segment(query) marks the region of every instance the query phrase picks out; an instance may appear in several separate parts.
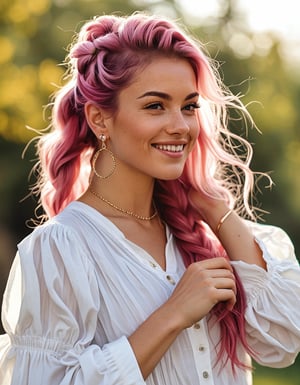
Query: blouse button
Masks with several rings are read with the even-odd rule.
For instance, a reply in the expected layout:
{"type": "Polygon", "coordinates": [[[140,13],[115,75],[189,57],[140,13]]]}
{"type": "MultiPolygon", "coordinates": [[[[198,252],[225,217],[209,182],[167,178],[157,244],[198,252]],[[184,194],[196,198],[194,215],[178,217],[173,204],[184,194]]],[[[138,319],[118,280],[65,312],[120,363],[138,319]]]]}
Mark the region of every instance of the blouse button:
{"type": "Polygon", "coordinates": [[[158,267],[157,266],[156,264],[150,261],[150,265],[154,268],[158,267]]]}
{"type": "Polygon", "coordinates": [[[203,374],[203,378],[207,379],[209,377],[209,373],[207,371],[203,371],[202,376],[203,374]]]}
{"type": "Polygon", "coordinates": [[[201,329],[200,328],[200,324],[199,323],[195,323],[197,324],[194,324],[194,328],[197,330],[201,329]]]}
{"type": "Polygon", "coordinates": [[[173,279],[170,275],[167,275],[166,277],[169,282],[173,285],[175,285],[175,281],[173,279]]]}
{"type": "Polygon", "coordinates": [[[199,346],[199,351],[202,352],[206,349],[205,348],[204,346],[199,346]]]}

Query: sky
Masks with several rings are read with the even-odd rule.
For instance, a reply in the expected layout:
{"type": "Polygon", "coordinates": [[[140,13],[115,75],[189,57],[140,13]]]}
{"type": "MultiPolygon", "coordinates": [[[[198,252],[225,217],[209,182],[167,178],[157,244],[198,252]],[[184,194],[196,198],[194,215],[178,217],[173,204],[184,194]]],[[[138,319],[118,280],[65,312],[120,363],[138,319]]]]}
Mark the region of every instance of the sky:
{"type": "MultiPolygon", "coordinates": [[[[239,10],[243,13],[249,29],[259,33],[270,32],[276,36],[282,41],[281,48],[281,53],[284,58],[300,67],[300,27],[299,0],[236,0],[239,10]]],[[[181,0],[184,10],[190,15],[191,21],[193,17],[193,23],[204,23],[219,12],[222,4],[222,0],[181,0]]]]}
{"type": "Polygon", "coordinates": [[[273,0],[239,0],[240,5],[246,12],[250,27],[257,31],[272,31],[278,33],[283,39],[300,41],[299,5],[299,0],[273,0]]]}
{"type": "MultiPolygon", "coordinates": [[[[254,30],[259,32],[268,31],[272,31],[278,34],[285,39],[290,40],[300,40],[299,5],[299,0],[237,0],[237,4],[241,10],[245,12],[246,18],[249,25],[254,30]]],[[[215,14],[218,10],[223,0],[183,0],[184,8],[186,10],[192,15],[199,18],[200,20],[215,14]]]]}

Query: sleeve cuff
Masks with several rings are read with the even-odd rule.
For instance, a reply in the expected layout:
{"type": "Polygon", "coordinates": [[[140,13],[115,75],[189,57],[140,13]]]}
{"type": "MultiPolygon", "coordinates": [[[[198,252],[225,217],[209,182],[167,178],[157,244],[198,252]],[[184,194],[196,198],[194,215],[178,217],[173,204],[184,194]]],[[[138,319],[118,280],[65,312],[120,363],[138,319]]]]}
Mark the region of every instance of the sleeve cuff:
{"type": "Polygon", "coordinates": [[[299,280],[299,273],[295,273],[294,270],[295,265],[297,265],[293,259],[289,259],[280,255],[280,250],[276,250],[278,255],[270,253],[268,242],[255,237],[255,240],[262,251],[262,255],[267,265],[267,270],[264,269],[254,264],[249,264],[243,261],[232,261],[231,263],[241,279],[247,296],[251,301],[257,298],[262,290],[265,290],[273,280],[280,282],[283,278],[293,280],[299,280]],[[294,276],[296,274],[296,279],[294,276]]]}
{"type": "Polygon", "coordinates": [[[127,338],[123,336],[117,340],[103,346],[103,354],[106,356],[107,364],[117,371],[119,373],[119,377],[120,383],[128,385],[146,385],[144,380],[135,356],[127,338]]]}

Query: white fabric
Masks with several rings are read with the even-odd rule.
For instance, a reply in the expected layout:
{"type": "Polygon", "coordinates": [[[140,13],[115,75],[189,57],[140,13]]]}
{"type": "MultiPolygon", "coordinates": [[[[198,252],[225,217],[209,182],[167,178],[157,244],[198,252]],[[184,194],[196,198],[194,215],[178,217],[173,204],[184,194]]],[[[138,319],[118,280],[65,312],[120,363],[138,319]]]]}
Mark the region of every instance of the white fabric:
{"type": "MultiPolygon", "coordinates": [[[[7,334],[0,337],[0,385],[7,385],[167,385],[248,385],[252,383],[251,373],[239,370],[233,377],[229,364],[222,371],[216,362],[215,346],[218,340],[219,331],[217,323],[209,330],[205,319],[180,334],[149,377],[144,381],[127,338],[154,310],[167,300],[184,270],[184,266],[171,234],[167,231],[168,241],[166,247],[167,271],[161,269],[149,254],[126,239],[120,230],[95,210],[83,203],[73,202],[60,215],[34,230],[32,234],[21,242],[11,271],[3,303],[2,314],[3,323],[7,334]]],[[[249,343],[259,355],[259,363],[275,367],[282,367],[292,364],[300,347],[300,271],[290,240],[282,230],[269,226],[250,223],[263,252],[268,265],[268,273],[256,266],[240,262],[233,263],[241,278],[247,291],[248,307],[246,315],[249,343]]],[[[240,348],[240,360],[246,355],[240,348]]]]}

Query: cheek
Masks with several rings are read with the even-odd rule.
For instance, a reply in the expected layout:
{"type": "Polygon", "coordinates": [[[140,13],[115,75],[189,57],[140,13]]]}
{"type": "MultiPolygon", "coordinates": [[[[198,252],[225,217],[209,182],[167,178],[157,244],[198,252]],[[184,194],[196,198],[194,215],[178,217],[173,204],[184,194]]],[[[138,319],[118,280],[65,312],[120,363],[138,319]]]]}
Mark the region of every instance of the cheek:
{"type": "Polygon", "coordinates": [[[188,150],[188,156],[194,149],[198,140],[200,132],[200,129],[198,125],[194,125],[190,130],[190,138],[191,138],[188,150]]]}
{"type": "MultiPolygon", "coordinates": [[[[143,134],[143,130],[139,127],[141,126],[135,124],[134,120],[128,122],[119,126],[115,129],[113,134],[111,138],[112,142],[111,149],[118,157],[125,158],[129,158],[142,151],[144,151],[145,143],[145,138],[143,134]]],[[[124,121],[121,123],[125,123],[124,121]]]]}
{"type": "Polygon", "coordinates": [[[191,125],[190,133],[192,140],[193,144],[195,143],[198,138],[200,134],[200,125],[198,121],[196,121],[198,120],[194,121],[192,127],[191,125]]]}

